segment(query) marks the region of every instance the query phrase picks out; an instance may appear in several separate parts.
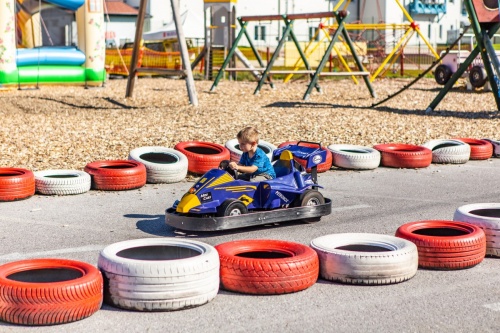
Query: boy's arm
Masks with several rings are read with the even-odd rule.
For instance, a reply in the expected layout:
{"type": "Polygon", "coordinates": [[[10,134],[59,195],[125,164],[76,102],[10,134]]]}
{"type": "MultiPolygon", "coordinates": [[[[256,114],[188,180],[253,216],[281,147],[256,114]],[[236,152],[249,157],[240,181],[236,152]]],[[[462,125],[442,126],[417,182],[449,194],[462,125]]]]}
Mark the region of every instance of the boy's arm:
{"type": "Polygon", "coordinates": [[[247,166],[237,165],[235,170],[236,170],[241,173],[251,173],[249,174],[256,172],[258,169],[259,168],[255,165],[247,166]]]}

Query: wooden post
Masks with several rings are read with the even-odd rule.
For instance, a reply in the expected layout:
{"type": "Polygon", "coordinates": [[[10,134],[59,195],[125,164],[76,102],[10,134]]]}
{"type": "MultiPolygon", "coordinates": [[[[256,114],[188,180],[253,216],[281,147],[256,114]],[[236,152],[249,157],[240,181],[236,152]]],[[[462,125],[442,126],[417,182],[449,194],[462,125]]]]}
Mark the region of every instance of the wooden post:
{"type": "Polygon", "coordinates": [[[143,68],[138,69],[139,50],[141,45],[146,6],[148,0],[141,0],[136,25],[136,29],[134,45],[127,84],[126,97],[132,97],[134,87],[136,79],[136,75],[138,71],[145,72],[160,73],[164,74],[171,73],[181,74],[186,76],[186,82],[190,103],[195,106],[198,106],[198,101],[190,62],[185,37],[183,31],[182,23],[180,19],[178,0],[171,0],[171,4],[173,13],[180,50],[183,68],[182,71],[169,69],[143,68]]]}
{"type": "Polygon", "coordinates": [[[187,46],[179,13],[179,7],[178,0],[171,0],[174,21],[175,23],[177,36],[181,54],[182,64],[186,74],[186,84],[189,98],[191,105],[198,106],[198,100],[194,82],[193,76],[189,59],[188,51],[187,46]]]}
{"type": "Polygon", "coordinates": [[[137,70],[137,61],[138,63],[140,45],[142,40],[143,28],[145,16],[145,12],[148,0],[140,0],[139,12],[137,17],[136,26],[136,31],[135,35],[134,44],[129,72],[128,81],[127,79],[126,97],[132,97],[134,87],[136,78],[137,70]]]}

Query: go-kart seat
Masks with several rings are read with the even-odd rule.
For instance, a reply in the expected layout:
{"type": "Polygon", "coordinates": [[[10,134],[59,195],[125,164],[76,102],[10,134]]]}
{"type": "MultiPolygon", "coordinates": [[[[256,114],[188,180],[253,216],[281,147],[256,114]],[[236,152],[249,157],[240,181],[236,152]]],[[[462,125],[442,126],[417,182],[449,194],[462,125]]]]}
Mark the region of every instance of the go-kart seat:
{"type": "Polygon", "coordinates": [[[276,174],[276,177],[281,177],[291,173],[292,171],[293,156],[291,152],[287,150],[286,150],[281,153],[279,160],[276,161],[273,166],[274,169],[276,174]]]}

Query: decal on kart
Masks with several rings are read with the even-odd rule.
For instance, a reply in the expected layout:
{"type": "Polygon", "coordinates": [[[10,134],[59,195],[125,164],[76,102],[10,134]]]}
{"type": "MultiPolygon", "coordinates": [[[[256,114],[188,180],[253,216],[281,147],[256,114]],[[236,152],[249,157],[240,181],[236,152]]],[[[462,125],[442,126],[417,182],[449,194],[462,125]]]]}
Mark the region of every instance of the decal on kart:
{"type": "Polygon", "coordinates": [[[322,157],[319,155],[315,155],[317,156],[314,156],[312,160],[315,165],[316,163],[316,165],[321,163],[322,161],[322,157]]]}
{"type": "Polygon", "coordinates": [[[212,196],[211,192],[208,192],[200,194],[200,201],[203,202],[212,201],[212,196]]]}
{"type": "Polygon", "coordinates": [[[219,187],[213,189],[216,190],[224,190],[232,192],[245,192],[254,191],[258,188],[255,186],[248,185],[245,185],[241,186],[237,186],[219,187]]]}
{"type": "Polygon", "coordinates": [[[286,203],[290,202],[289,201],[289,199],[280,192],[278,191],[276,191],[275,194],[286,203]]]}
{"type": "Polygon", "coordinates": [[[247,207],[252,201],[253,203],[253,198],[250,197],[245,194],[238,198],[238,200],[239,200],[245,204],[247,207]]]}

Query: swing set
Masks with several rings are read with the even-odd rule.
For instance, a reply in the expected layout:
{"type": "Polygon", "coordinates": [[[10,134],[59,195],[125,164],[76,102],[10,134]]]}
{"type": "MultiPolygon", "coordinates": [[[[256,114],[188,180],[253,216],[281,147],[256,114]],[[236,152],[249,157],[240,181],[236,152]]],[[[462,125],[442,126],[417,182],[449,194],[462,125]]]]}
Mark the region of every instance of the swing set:
{"type": "Polygon", "coordinates": [[[237,19],[241,28],[218,73],[214,81],[210,91],[214,91],[218,85],[223,76],[224,72],[234,72],[243,71],[260,72],[260,78],[253,94],[258,94],[266,81],[273,87],[273,85],[270,75],[275,74],[308,74],[310,77],[310,82],[303,98],[305,100],[309,99],[313,88],[320,92],[322,92],[318,82],[320,76],[360,76],[362,77],[372,97],[375,97],[375,93],[371,85],[369,78],[370,73],[365,70],[356,52],[354,45],[345,28],[345,21],[348,16],[348,12],[344,10],[340,11],[283,15],[244,16],[237,19]],[[336,20],[337,26],[328,46],[316,70],[312,69],[306,56],[302,50],[292,28],[294,21],[302,19],[317,19],[320,18],[331,18],[336,20]],[[285,24],[285,28],[276,48],[266,67],[254,45],[247,30],[248,23],[254,21],[277,21],[282,19],[285,24]],[[334,47],[341,35],[344,42],[351,53],[354,61],[359,71],[335,72],[322,72],[334,47]],[[272,70],[274,64],[285,42],[290,36],[299,53],[301,59],[305,66],[306,70],[272,70]],[[243,36],[245,36],[261,68],[227,68],[234,55],[243,36]]]}

